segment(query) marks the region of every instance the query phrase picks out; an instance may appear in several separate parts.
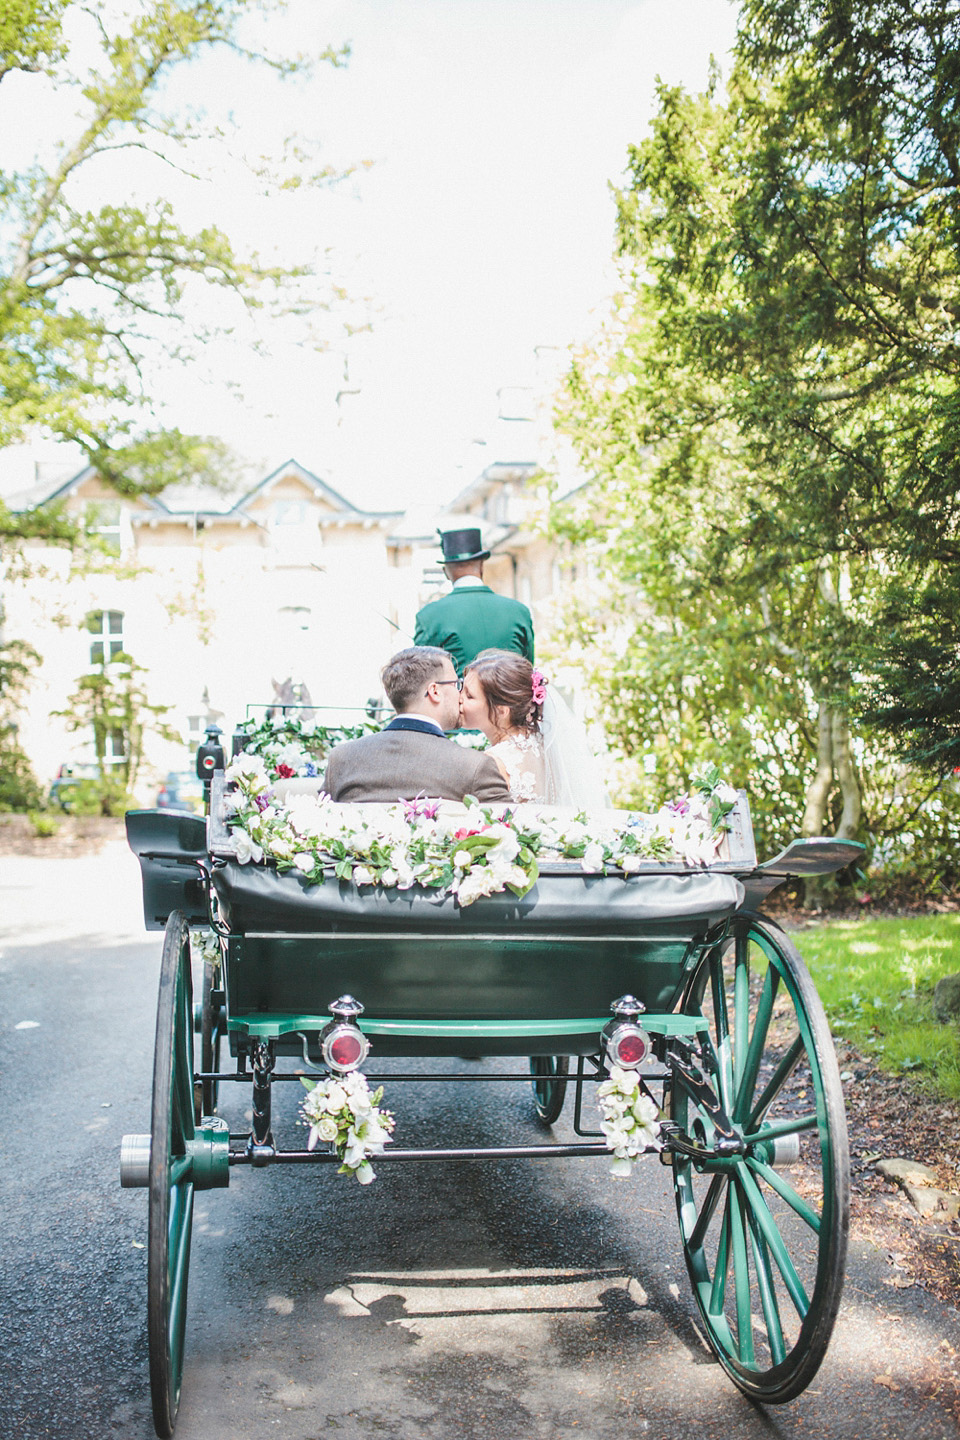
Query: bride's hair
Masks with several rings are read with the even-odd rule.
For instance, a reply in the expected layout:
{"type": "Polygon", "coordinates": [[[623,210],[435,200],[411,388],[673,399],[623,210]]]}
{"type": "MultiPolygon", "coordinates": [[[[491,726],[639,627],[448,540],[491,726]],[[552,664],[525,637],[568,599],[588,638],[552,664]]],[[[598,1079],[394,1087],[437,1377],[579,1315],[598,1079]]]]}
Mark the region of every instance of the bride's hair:
{"type": "Polygon", "coordinates": [[[533,667],[530,661],[516,653],[489,648],[481,653],[465,669],[475,675],[481,685],[491,721],[495,723],[497,706],[508,706],[509,726],[533,733],[539,732],[543,705],[533,700],[533,667]]]}

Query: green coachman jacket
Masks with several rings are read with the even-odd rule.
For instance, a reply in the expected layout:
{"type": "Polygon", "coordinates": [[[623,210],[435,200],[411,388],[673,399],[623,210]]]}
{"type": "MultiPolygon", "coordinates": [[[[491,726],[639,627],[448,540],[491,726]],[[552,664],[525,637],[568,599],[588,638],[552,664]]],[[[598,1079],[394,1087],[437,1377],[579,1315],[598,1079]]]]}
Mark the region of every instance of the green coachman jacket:
{"type": "Polygon", "coordinates": [[[490,647],[519,653],[534,662],[534,636],[532,616],[527,606],[518,601],[500,595],[485,585],[456,588],[447,595],[426,605],[417,613],[414,637],[414,644],[438,646],[450,652],[460,677],[479,652],[490,647]]]}

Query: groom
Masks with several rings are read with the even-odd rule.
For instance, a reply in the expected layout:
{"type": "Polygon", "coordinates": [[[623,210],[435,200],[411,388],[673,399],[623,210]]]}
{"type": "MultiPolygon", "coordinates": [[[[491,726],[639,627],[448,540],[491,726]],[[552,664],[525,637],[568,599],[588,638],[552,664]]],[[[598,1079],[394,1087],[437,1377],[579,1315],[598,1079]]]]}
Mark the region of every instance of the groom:
{"type": "Polygon", "coordinates": [[[393,656],[381,673],[382,684],[397,714],[383,731],[337,745],[328,758],[323,788],[335,802],[394,802],[424,794],[429,797],[461,801],[469,794],[484,802],[507,802],[509,790],[495,761],[489,756],[461,746],[447,739],[444,731],[455,729],[459,722],[459,684],[451,657],[446,651],[429,645],[404,649],[393,656]]]}

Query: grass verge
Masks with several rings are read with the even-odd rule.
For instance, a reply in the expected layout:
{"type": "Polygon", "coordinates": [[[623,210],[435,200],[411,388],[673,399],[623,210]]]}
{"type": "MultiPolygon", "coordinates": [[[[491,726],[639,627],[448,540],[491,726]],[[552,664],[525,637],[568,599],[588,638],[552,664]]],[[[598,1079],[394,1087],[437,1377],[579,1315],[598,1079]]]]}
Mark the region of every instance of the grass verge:
{"type": "Polygon", "coordinates": [[[895,1074],[911,1073],[917,1081],[950,1098],[960,1100],[960,1025],[939,1023],[933,1016],[932,1000],[935,983],[944,975],[960,972],[960,913],[877,919],[834,920],[800,932],[794,938],[816,984],[835,1035],[876,1059],[877,1067],[895,1074]]]}

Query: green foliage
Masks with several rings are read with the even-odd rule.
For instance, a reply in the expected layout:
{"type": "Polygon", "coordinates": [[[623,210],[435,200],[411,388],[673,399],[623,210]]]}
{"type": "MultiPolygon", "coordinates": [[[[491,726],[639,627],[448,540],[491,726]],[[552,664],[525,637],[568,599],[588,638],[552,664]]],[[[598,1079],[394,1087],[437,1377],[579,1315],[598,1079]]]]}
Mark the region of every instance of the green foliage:
{"type": "MultiPolygon", "coordinates": [[[[272,267],[238,253],[229,237],[213,224],[188,227],[163,191],[164,178],[176,170],[197,180],[225,131],[198,108],[168,108],[170,72],[216,48],[284,76],[310,68],[308,57],[272,55],[244,41],[253,10],[264,16],[282,7],[283,0],[148,0],[94,11],[77,0],[0,0],[0,78],[19,69],[19,121],[53,92],[76,97],[77,127],[27,169],[0,174],[0,447],[39,431],[78,444],[96,470],[122,493],[153,493],[178,479],[211,479],[221,468],[225,448],[217,441],[151,425],[150,365],[163,351],[189,359],[188,335],[200,346],[205,338],[190,311],[201,290],[233,296],[249,310],[264,306],[301,313],[326,307],[330,288],[306,267],[272,267]],[[150,199],[132,195],[121,179],[110,194],[110,156],[122,151],[138,154],[145,189],[158,188],[150,199]],[[85,176],[95,165],[104,202],[90,207],[85,176]],[[76,40],[68,52],[64,32],[76,40]]],[[[332,178],[303,150],[283,159],[261,156],[255,174],[270,189],[332,178]]],[[[0,503],[0,537],[43,533],[43,514],[21,520],[0,503]]],[[[328,48],[317,58],[339,65],[346,53],[328,48]]],[[[71,538],[57,519],[50,538],[71,538]]]]}
{"type": "Polygon", "coordinates": [[[108,772],[99,779],[86,778],[80,780],[68,791],[63,808],[73,815],[84,817],[100,816],[111,817],[122,817],[127,810],[135,807],[136,801],[121,777],[115,776],[108,772]]]}
{"type": "Polygon", "coordinates": [[[41,659],[36,651],[26,643],[15,641],[0,645],[0,810],[25,811],[41,804],[41,791],[28,758],[19,743],[17,719],[25,697],[31,674],[41,659]]]}
{"type": "Polygon", "coordinates": [[[938,916],[835,922],[805,931],[799,938],[801,951],[815,981],[834,1032],[892,1073],[914,1073],[917,1080],[952,1098],[960,1098],[960,1029],[934,1020],[931,1000],[937,980],[957,971],[960,948],[960,915],[947,914],[938,916]]]}
{"type": "Polygon", "coordinates": [[[106,657],[90,672],[79,677],[66,709],[52,713],[64,719],[69,730],[90,732],[100,773],[99,781],[81,783],[70,795],[70,806],[77,813],[98,813],[80,808],[86,804],[98,803],[102,814],[118,813],[118,807],[134,787],[142,758],[145,733],[152,731],[170,741],[182,743],[182,738],[162,719],[172,707],[151,703],[142,680],[147,671],[121,650],[113,657],[106,657]],[[107,758],[111,751],[121,759],[107,758]]]}
{"type": "MultiPolygon", "coordinates": [[[[622,753],[637,762],[640,789],[668,788],[693,759],[709,755],[750,789],[762,848],[795,834],[828,830],[879,845],[931,782],[905,778],[895,750],[946,768],[954,752],[959,559],[956,455],[960,446],[956,320],[960,310],[960,166],[957,161],[960,18],[952,1],[875,0],[860,8],[835,0],[744,0],[734,68],[721,104],[715,82],[704,96],[662,86],[651,137],[630,149],[628,183],[617,197],[623,289],[597,343],[576,355],[558,416],[593,479],[570,506],[553,508],[553,534],[571,541],[607,583],[575,603],[566,634],[598,690],[606,724],[622,753]],[[639,762],[653,751],[654,776],[639,762]]],[[[958,851],[938,855],[956,871],[958,851]]]]}
{"type": "Polygon", "coordinates": [[[63,55],[61,24],[68,0],[0,0],[0,80],[13,70],[32,71],[46,69],[63,55]]]}
{"type": "Polygon", "coordinates": [[[858,698],[858,709],[865,720],[890,732],[899,752],[907,760],[943,776],[960,767],[960,647],[957,642],[960,631],[960,575],[944,573],[917,590],[893,583],[887,589],[883,607],[869,634],[869,679],[858,698]]]}
{"type": "Polygon", "coordinates": [[[19,743],[16,728],[8,721],[6,725],[0,724],[0,811],[26,811],[39,807],[42,802],[42,794],[28,758],[19,743]]]}
{"type": "Polygon", "coordinates": [[[29,810],[28,817],[35,833],[38,838],[52,838],[59,833],[60,823],[51,815],[45,812],[36,810],[29,810]]]}
{"type": "Polygon", "coordinates": [[[336,744],[378,731],[381,727],[377,722],[365,721],[351,725],[347,724],[325,725],[321,722],[306,721],[281,715],[266,718],[262,721],[248,720],[237,727],[237,733],[243,735],[243,749],[250,754],[262,756],[270,766],[275,766],[278,758],[289,752],[298,762],[292,768],[302,767],[305,762],[312,762],[318,773],[322,773],[323,764],[330,751],[336,744]]]}

